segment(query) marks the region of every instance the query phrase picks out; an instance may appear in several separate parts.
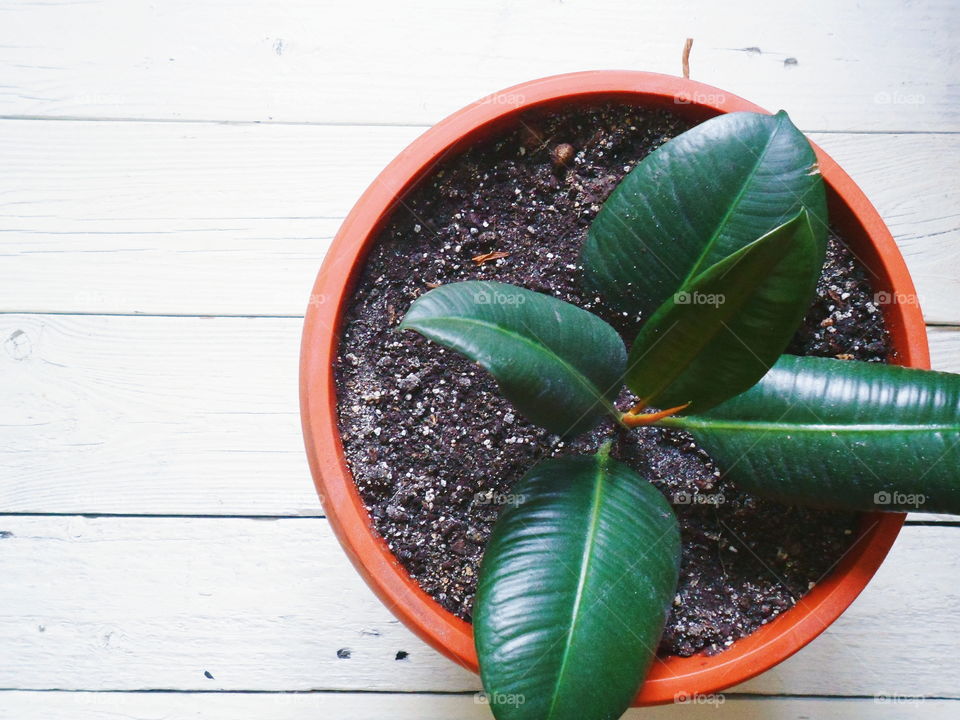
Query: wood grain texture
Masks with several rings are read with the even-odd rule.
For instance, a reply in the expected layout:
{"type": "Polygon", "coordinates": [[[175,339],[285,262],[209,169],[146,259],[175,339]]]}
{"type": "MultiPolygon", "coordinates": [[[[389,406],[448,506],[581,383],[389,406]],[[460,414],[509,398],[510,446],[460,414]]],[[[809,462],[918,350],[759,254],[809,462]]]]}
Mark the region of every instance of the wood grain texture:
{"type": "MultiPolygon", "coordinates": [[[[378,172],[424,128],[221,125],[193,123],[47,122],[0,120],[0,153],[5,169],[0,181],[0,310],[34,312],[131,313],[214,315],[302,315],[326,250],[343,217],[378,172]]],[[[813,134],[854,177],[885,218],[908,261],[928,322],[960,323],[960,165],[960,135],[813,134]]]]}
{"type": "Polygon", "coordinates": [[[771,109],[794,108],[802,129],[957,131],[960,127],[955,80],[960,65],[951,34],[960,20],[956,4],[948,0],[857,2],[820,0],[774,9],[760,0],[742,0],[735,9],[706,0],[674,4],[643,0],[510,2],[473,0],[453,5],[437,0],[402,6],[384,1],[351,3],[260,0],[150,3],[145,0],[106,0],[78,3],[6,1],[0,31],[0,64],[14,70],[3,79],[0,114],[21,116],[191,119],[347,123],[432,123],[470,101],[527,79],[563,72],[604,68],[639,69],[680,75],[683,40],[694,37],[690,76],[749,98],[771,109]]]}
{"type": "MultiPolygon", "coordinates": [[[[0,687],[41,690],[144,690],[148,689],[295,691],[317,690],[473,692],[478,679],[424,646],[399,624],[363,585],[322,519],[253,520],[244,519],[4,517],[0,518],[0,588],[4,601],[0,619],[0,643],[9,661],[0,665],[0,687]]],[[[737,688],[741,693],[860,696],[891,694],[960,698],[960,660],[954,651],[960,641],[960,598],[955,580],[960,569],[960,532],[952,526],[908,527],[873,582],[849,611],[806,649],[768,673],[737,688]]]]}
{"type": "MultiPolygon", "coordinates": [[[[960,7],[951,0],[812,1],[789,8],[745,0],[732,7],[702,0],[670,5],[647,0],[421,3],[283,1],[9,0],[0,6],[0,217],[0,511],[0,558],[0,720],[192,718],[256,720],[316,717],[481,720],[491,715],[473,696],[478,681],[419,642],[370,594],[335,542],[312,487],[300,439],[296,376],[300,326],[313,278],[344,215],[381,168],[429,125],[480,96],[540,75],[617,66],[679,74],[683,40],[693,36],[692,76],[791,115],[845,167],[878,207],[908,261],[928,323],[960,325],[960,124],[955,36],[960,7]],[[79,517],[78,513],[193,517],[79,517]]],[[[883,568],[851,610],[807,650],[725,696],[724,701],[629,712],[626,717],[750,720],[954,718],[960,705],[959,527],[937,516],[916,515],[883,568]]],[[[960,326],[930,330],[935,367],[960,373],[960,326]]]]}
{"type": "Polygon", "coordinates": [[[398,129],[138,123],[44,123],[33,121],[1,121],[0,150],[6,169],[0,185],[0,236],[3,267],[0,309],[127,313],[303,315],[314,278],[333,235],[350,206],[390,158],[422,130],[398,129]]]}
{"type": "MultiPolygon", "coordinates": [[[[343,718],[347,720],[492,720],[492,713],[473,695],[318,693],[306,695],[294,694],[96,693],[72,692],[42,693],[22,691],[0,694],[0,720],[161,720],[302,720],[306,718],[343,718]]],[[[896,698],[884,697],[858,699],[738,697],[727,695],[707,702],[629,710],[621,720],[871,720],[954,720],[960,710],[960,701],[905,697],[896,698]]]]}
{"type": "Polygon", "coordinates": [[[239,514],[320,514],[320,508],[307,467],[300,430],[297,384],[300,321],[287,319],[227,319],[40,316],[1,315],[0,336],[5,351],[0,354],[0,422],[5,440],[0,447],[0,506],[4,511],[239,514]]]}
{"type": "MultiPolygon", "coordinates": [[[[300,431],[297,369],[301,322],[294,318],[205,318],[40,315],[0,314],[0,426],[4,429],[0,451],[0,512],[318,516],[321,512],[309,474],[300,431]]],[[[930,328],[935,367],[960,373],[960,328],[930,328]]]]}

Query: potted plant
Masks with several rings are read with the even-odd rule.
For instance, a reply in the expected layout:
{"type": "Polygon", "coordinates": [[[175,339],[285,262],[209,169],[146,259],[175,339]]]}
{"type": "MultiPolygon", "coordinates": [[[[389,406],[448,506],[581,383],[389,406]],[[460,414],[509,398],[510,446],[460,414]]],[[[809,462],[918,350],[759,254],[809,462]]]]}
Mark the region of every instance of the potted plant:
{"type": "MultiPolygon", "coordinates": [[[[334,243],[316,284],[305,327],[301,373],[301,393],[305,434],[312,470],[330,520],[348,553],[372,587],[403,621],[433,646],[470,669],[478,667],[470,625],[442,608],[411,579],[376,532],[345,461],[337,422],[335,381],[333,371],[343,313],[367,250],[395,204],[449,152],[461,150],[534,108],[614,99],[653,108],[667,107],[695,121],[734,111],[762,112],[758,107],[718,90],[685,80],[641,73],[584,73],[528,83],[496,96],[510,101],[486,100],[460,112],[428,132],[387,168],[356,206],[334,243]]],[[[741,682],[781,661],[816,636],[852,602],[882,560],[903,521],[900,514],[875,514],[866,518],[852,547],[829,576],[815,586],[800,604],[715,656],[670,657],[655,665],[635,700],[642,703],[670,702],[680,693],[707,693],[741,682]]],[[[822,197],[805,200],[782,222],[751,238],[751,249],[712,275],[703,275],[749,243],[688,267],[683,277],[696,284],[661,288],[661,298],[642,298],[648,313],[674,297],[641,342],[657,356],[658,338],[678,327],[694,327],[707,316],[699,306],[676,301],[676,292],[709,294],[733,273],[747,272],[743,278],[778,267],[785,272],[799,269],[790,297],[779,298],[784,328],[799,320],[797,299],[810,291],[810,269],[822,255],[823,238],[810,229],[824,214],[822,197]],[[780,263],[791,252],[794,261],[780,263]]],[[[817,148],[830,219],[875,273],[874,289],[897,296],[911,296],[914,291],[897,250],[875,211],[845,174],[817,148]]],[[[894,304],[883,307],[899,362],[924,368],[928,365],[922,321],[916,304],[894,304]]],[[[647,416],[641,411],[618,417],[619,422],[681,424],[705,438],[715,453],[737,452],[741,436],[721,430],[736,423],[689,419],[674,407],[675,415],[647,416]]],[[[667,401],[675,395],[687,401],[691,386],[658,383],[673,354],[666,353],[655,363],[630,362],[631,382],[647,400],[667,401]]],[[[719,403],[760,379],[748,355],[741,354],[730,370],[740,378],[730,383],[695,382],[702,412],[719,403]]],[[[424,296],[419,312],[407,315],[406,326],[426,332],[431,317],[429,297],[440,299],[454,286],[443,286],[424,296]]],[[[616,271],[630,266],[612,262],[593,279],[617,304],[616,291],[630,283],[615,280],[616,271]]],[[[641,482],[633,482],[634,503],[659,510],[649,518],[649,528],[666,514],[641,482]]],[[[536,401],[522,407],[532,419],[550,424],[563,409],[562,400],[539,412],[536,401]]],[[[578,461],[617,475],[627,472],[604,454],[578,461]]],[[[658,602],[665,597],[675,559],[646,574],[662,579],[658,602]]],[[[751,389],[740,404],[742,413],[770,405],[751,389]]],[[[479,291],[512,293],[534,310],[539,302],[517,290],[488,286],[479,291]]],[[[810,494],[810,488],[782,485],[779,494],[796,499],[810,494]]],[[[642,674],[650,655],[629,655],[636,660],[626,675],[642,674]]],[[[793,376],[795,368],[784,365],[770,376],[768,385],[793,376]]],[[[582,348],[602,348],[604,332],[600,329],[582,348]]],[[[783,333],[767,343],[767,353],[780,354],[783,333]]],[[[543,466],[524,481],[532,486],[545,482],[543,466]]],[[[619,353],[612,336],[605,333],[611,358],[619,353]]],[[[500,382],[522,396],[525,383],[500,382]]],[[[771,420],[750,441],[762,443],[771,420]]],[[[703,346],[691,355],[688,365],[703,357],[703,346]]],[[[613,703],[622,706],[625,679],[613,703]]],[[[567,338],[563,346],[578,347],[577,338],[567,338]]],[[[580,408],[590,416],[596,403],[580,408]]],[[[503,515],[520,517],[511,508],[503,515]]],[[[823,492],[822,477],[814,491],[823,492]]],[[[777,302],[776,288],[767,292],[777,302]]],[[[540,308],[552,314],[557,307],[540,308]]]]}

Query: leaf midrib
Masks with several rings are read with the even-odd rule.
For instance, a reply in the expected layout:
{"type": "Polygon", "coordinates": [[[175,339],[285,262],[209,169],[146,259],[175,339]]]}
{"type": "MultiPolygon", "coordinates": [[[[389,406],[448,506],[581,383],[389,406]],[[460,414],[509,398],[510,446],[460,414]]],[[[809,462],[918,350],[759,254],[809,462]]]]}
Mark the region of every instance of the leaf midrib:
{"type": "MultiPolygon", "coordinates": [[[[670,369],[660,375],[661,381],[656,388],[641,400],[646,404],[653,402],[682,375],[707,347],[717,339],[723,328],[730,329],[726,322],[750,300],[757,293],[753,292],[744,297],[743,301],[729,312],[725,302],[724,307],[724,316],[706,332],[698,333],[696,337],[696,344],[684,363],[678,362],[671,363],[670,369]]],[[[677,323],[673,323],[667,330],[664,336],[672,332],[677,323]]],[[[634,366],[632,362],[628,367],[628,374],[634,366]]],[[[633,362],[638,363],[642,361],[642,357],[633,362]]],[[[678,307],[674,302],[671,307],[678,307]]],[[[668,314],[667,310],[664,315],[668,314]]]]}
{"type": "MultiPolygon", "coordinates": [[[[427,326],[432,323],[472,324],[487,328],[527,345],[539,353],[559,364],[609,411],[616,414],[615,410],[604,393],[600,392],[598,387],[578,369],[542,343],[489,321],[466,317],[434,317],[425,319],[420,325],[427,326]]],[[[401,324],[400,329],[405,329],[410,325],[417,325],[416,319],[408,324],[401,324]]]]}
{"type": "Polygon", "coordinates": [[[588,578],[599,521],[599,515],[603,494],[603,477],[606,471],[608,456],[599,456],[593,477],[594,486],[591,498],[591,512],[588,520],[586,538],[581,556],[581,570],[571,611],[571,621],[567,632],[561,661],[554,685],[550,706],[545,717],[549,720],[553,715],[567,668],[573,639],[580,617],[580,610],[583,603],[584,589],[588,578]]]}
{"type": "Polygon", "coordinates": [[[820,433],[829,432],[837,434],[906,432],[960,432],[960,424],[939,423],[930,425],[865,423],[847,424],[817,423],[791,423],[760,421],[713,420],[701,419],[690,417],[672,417],[661,420],[659,425],[689,429],[698,429],[728,431],[761,431],[795,433],[820,433]]]}
{"type": "Polygon", "coordinates": [[[768,137],[763,149],[740,188],[728,207],[697,260],[685,277],[680,287],[684,288],[697,274],[727,223],[747,191],[747,188],[753,180],[757,173],[772,144],[773,140],[780,131],[783,123],[783,118],[776,114],[777,123],[768,137]]]}
{"type": "MultiPolygon", "coordinates": [[[[720,315],[720,322],[716,323],[705,332],[696,333],[693,349],[684,363],[676,362],[672,363],[667,371],[661,374],[661,380],[657,387],[642,400],[646,404],[653,402],[666,389],[685,373],[690,366],[708,346],[716,340],[721,333],[722,329],[726,329],[736,336],[726,323],[761,292],[762,287],[758,285],[741,294],[737,302],[724,302],[720,315]]],[[[768,234],[752,242],[728,258],[740,252],[744,253],[725,274],[731,272],[738,263],[746,257],[747,249],[771,235],[768,234]]],[[[710,266],[690,282],[688,288],[699,287],[699,283],[715,266],[710,266]]],[[[767,268],[768,272],[780,265],[789,254],[789,247],[767,268]]],[[[662,315],[667,316],[672,309],[679,306],[672,299],[662,315]]],[[[630,362],[627,372],[628,376],[636,362],[641,362],[642,357],[630,362]]],[[[658,321],[657,312],[648,322],[658,321]]],[[[665,336],[672,331],[676,323],[666,330],[665,336]]]]}

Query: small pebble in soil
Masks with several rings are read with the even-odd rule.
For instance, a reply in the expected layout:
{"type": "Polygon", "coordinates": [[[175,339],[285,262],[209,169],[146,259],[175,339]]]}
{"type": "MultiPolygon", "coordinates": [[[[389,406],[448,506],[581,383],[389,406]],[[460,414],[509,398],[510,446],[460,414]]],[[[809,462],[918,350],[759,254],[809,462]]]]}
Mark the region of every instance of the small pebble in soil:
{"type": "Polygon", "coordinates": [[[568,143],[562,143],[555,146],[551,151],[551,160],[555,168],[559,170],[570,166],[575,156],[575,150],[573,146],[568,143]]]}

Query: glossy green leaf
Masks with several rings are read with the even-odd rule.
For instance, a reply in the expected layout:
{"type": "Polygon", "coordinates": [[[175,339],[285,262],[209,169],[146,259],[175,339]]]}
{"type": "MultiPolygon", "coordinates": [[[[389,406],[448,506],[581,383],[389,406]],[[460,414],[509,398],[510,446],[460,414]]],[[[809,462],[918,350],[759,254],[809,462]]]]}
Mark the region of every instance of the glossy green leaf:
{"type": "Polygon", "coordinates": [[[826,243],[826,217],[825,192],[813,149],[783,111],[773,116],[742,112],[717,116],[674,138],[640,162],[614,190],[591,225],[582,255],[586,284],[616,310],[647,318],[676,291],[706,269],[786,222],[804,208],[810,213],[816,242],[822,253],[826,243]]]}
{"type": "Polygon", "coordinates": [[[701,412],[751,387],[768,371],[788,345],[812,300],[823,261],[805,210],[795,218],[705,270],[665,302],[643,326],[630,351],[626,380],[630,388],[648,404],[665,408],[692,402],[689,412],[701,412]]]}
{"type": "Polygon", "coordinates": [[[960,514],[960,375],[867,363],[785,355],[755,387],[700,416],[668,418],[662,424],[688,429],[741,488],[791,503],[859,510],[914,510],[960,514]]]}
{"type": "Polygon", "coordinates": [[[592,457],[572,457],[547,460],[530,471],[512,490],[516,503],[506,507],[495,526],[482,562],[474,611],[474,633],[484,688],[497,720],[593,720],[617,718],[626,709],[650,667],[677,584],[680,553],[679,529],[673,511],[662,495],[634,471],[602,454],[592,457]]]}
{"type": "Polygon", "coordinates": [[[414,330],[430,339],[467,356],[494,376],[503,394],[531,421],[561,435],[569,435],[589,429],[603,413],[615,414],[612,403],[619,391],[626,358],[623,342],[614,329],[589,312],[555,298],[503,283],[471,281],[447,285],[431,290],[413,303],[399,327],[404,330],[414,330]]]}

